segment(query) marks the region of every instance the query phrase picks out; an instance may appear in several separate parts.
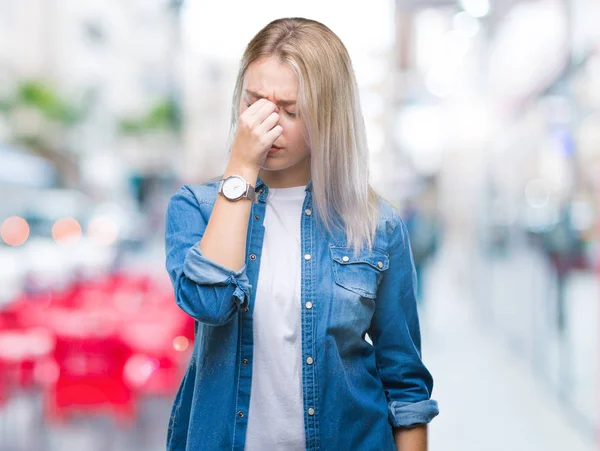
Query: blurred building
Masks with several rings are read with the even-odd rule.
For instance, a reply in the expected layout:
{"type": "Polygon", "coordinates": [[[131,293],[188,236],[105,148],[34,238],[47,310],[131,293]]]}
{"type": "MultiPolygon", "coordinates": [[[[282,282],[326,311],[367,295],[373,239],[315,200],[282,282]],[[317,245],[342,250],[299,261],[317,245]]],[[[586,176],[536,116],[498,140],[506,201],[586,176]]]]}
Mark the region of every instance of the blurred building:
{"type": "Polygon", "coordinates": [[[391,124],[399,153],[395,158],[411,167],[418,182],[406,196],[416,198],[423,209],[422,192],[431,197],[430,180],[436,180],[435,207],[443,218],[447,241],[459,254],[459,264],[450,270],[476,301],[483,318],[501,331],[510,347],[530,363],[540,380],[560,401],[590,438],[598,421],[596,387],[599,321],[593,303],[600,285],[594,271],[599,262],[600,134],[600,30],[600,4],[584,0],[490,1],[486,0],[426,1],[397,0],[396,109],[396,117],[391,124]]]}
{"type": "Polygon", "coordinates": [[[0,122],[4,122],[0,139],[10,141],[34,135],[48,145],[30,146],[58,164],[71,161],[77,173],[70,178],[71,183],[79,181],[103,189],[124,189],[128,173],[151,173],[168,169],[181,151],[172,124],[177,122],[180,77],[179,0],[127,1],[26,0],[18,2],[0,1],[0,73],[1,85],[0,100],[12,107],[7,115],[0,115],[0,122]],[[75,125],[60,129],[60,123],[49,120],[30,98],[48,95],[77,112],[75,125]],[[56,137],[56,129],[65,130],[64,136],[56,137]]]}
{"type": "Polygon", "coordinates": [[[224,171],[229,149],[228,145],[230,126],[231,103],[238,67],[237,62],[224,59],[192,56],[185,61],[183,97],[183,108],[186,119],[183,133],[184,147],[184,155],[178,168],[183,180],[190,181],[196,183],[218,175],[224,171]]]}

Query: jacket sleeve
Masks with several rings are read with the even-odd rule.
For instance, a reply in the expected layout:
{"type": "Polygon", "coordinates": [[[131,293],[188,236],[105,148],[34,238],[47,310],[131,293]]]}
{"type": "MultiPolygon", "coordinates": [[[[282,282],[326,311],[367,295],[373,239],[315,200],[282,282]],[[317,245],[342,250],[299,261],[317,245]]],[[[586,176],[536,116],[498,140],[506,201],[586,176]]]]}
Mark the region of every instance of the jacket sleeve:
{"type": "Polygon", "coordinates": [[[390,264],[378,289],[375,312],[368,332],[375,349],[377,365],[388,402],[388,421],[392,427],[410,427],[428,423],[439,413],[437,401],[430,399],[433,386],[433,378],[421,359],[421,344],[420,329],[416,301],[416,274],[406,226],[398,216],[395,221],[396,226],[391,234],[389,246],[390,264]]]}
{"type": "Polygon", "coordinates": [[[251,287],[246,272],[246,264],[238,271],[231,270],[213,261],[202,254],[199,243],[204,233],[207,222],[201,213],[200,206],[194,194],[185,186],[171,197],[167,208],[165,230],[166,267],[173,286],[177,305],[186,313],[198,321],[215,326],[226,324],[234,317],[240,307],[248,304],[251,293],[251,287]]]}

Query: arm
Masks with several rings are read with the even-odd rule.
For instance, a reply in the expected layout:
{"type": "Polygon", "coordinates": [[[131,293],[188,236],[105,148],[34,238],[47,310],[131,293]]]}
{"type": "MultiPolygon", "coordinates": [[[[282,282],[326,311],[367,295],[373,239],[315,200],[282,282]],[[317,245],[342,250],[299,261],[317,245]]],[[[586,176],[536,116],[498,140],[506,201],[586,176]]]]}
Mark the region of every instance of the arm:
{"type": "Polygon", "coordinates": [[[373,342],[378,368],[388,402],[388,419],[391,426],[399,429],[394,433],[397,444],[402,444],[408,450],[421,450],[416,444],[424,442],[423,428],[407,429],[427,424],[439,413],[437,401],[430,399],[433,386],[433,378],[423,363],[421,357],[421,342],[416,300],[416,274],[406,226],[399,217],[396,217],[394,230],[390,234],[389,242],[390,264],[378,289],[375,312],[368,332],[373,342]]]}
{"type": "Polygon", "coordinates": [[[427,436],[427,425],[421,425],[411,428],[393,428],[394,434],[394,438],[397,449],[397,451],[425,451],[428,449],[427,436]]]}
{"type": "MultiPolygon", "coordinates": [[[[251,293],[251,287],[247,278],[245,264],[237,270],[231,269],[204,254],[199,245],[204,236],[207,228],[207,223],[201,212],[199,204],[193,193],[184,186],[170,200],[167,208],[165,238],[166,254],[166,267],[174,288],[176,303],[185,312],[197,320],[212,325],[223,325],[233,318],[239,306],[247,304],[251,293]]],[[[224,258],[219,261],[229,263],[224,258]]],[[[241,211],[245,206],[238,206],[241,211]]],[[[245,236],[242,242],[245,247],[245,236]]],[[[248,218],[245,222],[247,227],[248,218]]]]}
{"type": "MultiPolygon", "coordinates": [[[[266,158],[268,151],[273,143],[281,134],[283,129],[278,123],[279,115],[275,111],[276,105],[265,99],[261,99],[242,111],[237,125],[235,138],[232,144],[230,161],[224,174],[224,178],[234,174],[240,175],[251,185],[255,187],[260,169],[266,158]]],[[[207,257],[224,266],[231,268],[241,268],[245,263],[247,229],[252,203],[246,199],[232,202],[218,195],[200,244],[202,251],[207,257]]]]}
{"type": "MultiPolygon", "coordinates": [[[[245,261],[248,224],[252,203],[247,199],[231,202],[218,195],[207,222],[203,217],[197,200],[191,191],[184,187],[170,200],[167,212],[165,237],[167,269],[173,285],[177,304],[188,314],[201,322],[212,325],[222,325],[231,320],[241,305],[248,305],[251,287],[247,278],[245,261]]],[[[231,152],[231,158],[223,177],[238,174],[255,187],[259,171],[273,142],[280,136],[283,130],[278,123],[279,116],[275,111],[276,105],[262,98],[243,111],[240,116],[231,152]]]]}
{"type": "MultiPolygon", "coordinates": [[[[203,236],[200,242],[202,253],[208,258],[228,268],[235,268],[239,271],[245,265],[246,243],[249,216],[251,212],[252,203],[247,199],[231,202],[221,195],[218,195],[203,236]]],[[[256,186],[258,170],[239,164],[231,160],[222,178],[235,174],[241,175],[251,186],[256,186]]]]}

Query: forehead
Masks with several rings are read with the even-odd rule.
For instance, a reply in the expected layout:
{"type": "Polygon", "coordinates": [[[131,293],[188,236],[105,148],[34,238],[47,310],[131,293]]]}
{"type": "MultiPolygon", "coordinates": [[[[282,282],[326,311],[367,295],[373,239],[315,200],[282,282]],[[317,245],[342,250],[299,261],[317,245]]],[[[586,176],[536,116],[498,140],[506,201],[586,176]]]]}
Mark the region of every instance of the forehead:
{"type": "Polygon", "coordinates": [[[251,63],[248,67],[245,74],[243,88],[258,93],[271,99],[295,100],[298,90],[299,85],[297,77],[290,67],[281,63],[273,57],[259,59],[251,63]]]}

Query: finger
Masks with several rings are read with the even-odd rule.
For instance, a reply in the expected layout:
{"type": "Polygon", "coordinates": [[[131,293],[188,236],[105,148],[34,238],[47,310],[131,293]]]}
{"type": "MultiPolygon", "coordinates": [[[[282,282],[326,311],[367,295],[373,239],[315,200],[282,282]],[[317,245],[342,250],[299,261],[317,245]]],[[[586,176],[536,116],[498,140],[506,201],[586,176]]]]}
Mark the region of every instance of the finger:
{"type": "Polygon", "coordinates": [[[245,111],[246,114],[250,116],[254,116],[264,105],[267,100],[265,99],[260,99],[250,105],[245,111]]]}
{"type": "Polygon", "coordinates": [[[278,123],[279,119],[279,114],[275,112],[272,112],[262,123],[258,125],[257,130],[261,133],[266,133],[272,129],[278,123]]]}
{"type": "Polygon", "coordinates": [[[283,127],[280,125],[276,125],[274,128],[269,131],[266,135],[267,139],[272,143],[274,143],[277,138],[283,133],[283,127]]]}
{"type": "Polygon", "coordinates": [[[265,102],[261,108],[252,116],[253,126],[256,127],[260,125],[270,114],[278,110],[277,106],[273,103],[265,99],[264,98],[265,102]]]}

